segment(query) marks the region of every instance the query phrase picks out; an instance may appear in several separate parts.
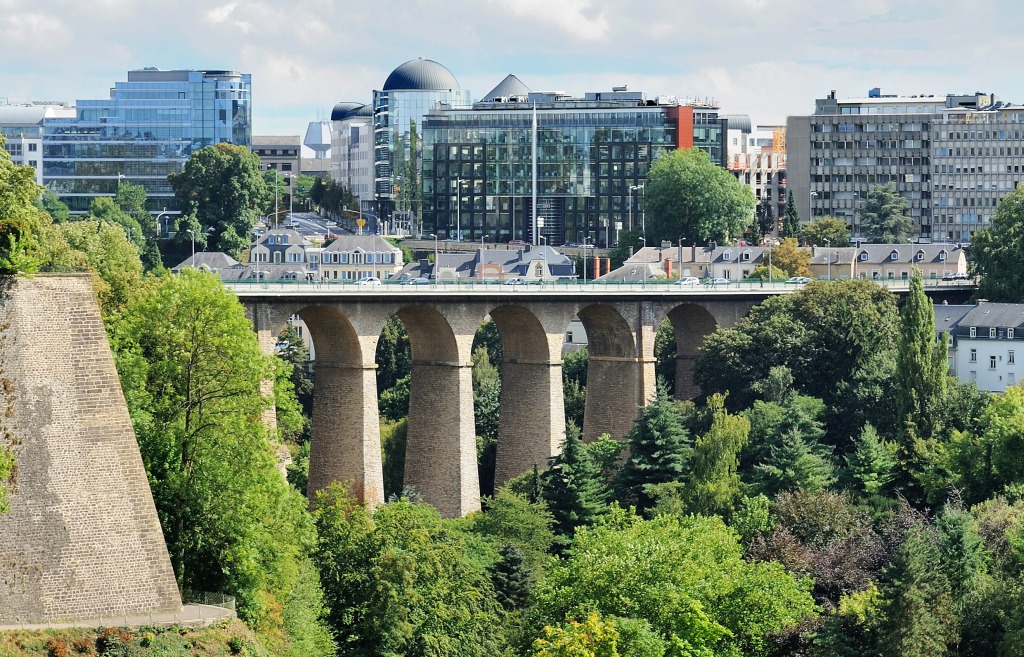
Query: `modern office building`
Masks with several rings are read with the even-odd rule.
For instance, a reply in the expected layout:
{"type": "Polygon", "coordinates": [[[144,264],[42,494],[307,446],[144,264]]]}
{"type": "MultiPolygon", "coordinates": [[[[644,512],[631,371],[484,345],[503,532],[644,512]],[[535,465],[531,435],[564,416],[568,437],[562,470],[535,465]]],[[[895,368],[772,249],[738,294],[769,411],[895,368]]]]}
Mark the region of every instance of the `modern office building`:
{"type": "Polygon", "coordinates": [[[892,184],[906,201],[917,239],[926,242],[968,242],[975,231],[987,225],[999,200],[1019,183],[1024,165],[1022,134],[1024,130],[1024,106],[1003,103],[991,94],[898,96],[884,95],[877,88],[870,91],[867,98],[837,99],[834,91],[826,98],[817,100],[814,115],[789,117],[787,124],[787,178],[803,219],[831,215],[845,220],[855,236],[860,232],[855,220],[857,204],[874,186],[892,184]]]}
{"type": "Polygon", "coordinates": [[[43,141],[44,123],[47,119],[75,117],[75,110],[65,104],[45,102],[19,101],[4,99],[0,104],[0,134],[4,139],[3,149],[10,155],[13,163],[22,166],[29,166],[35,169],[36,183],[43,184],[43,141]]]}
{"type": "Polygon", "coordinates": [[[772,235],[776,235],[777,219],[785,216],[787,200],[787,183],[785,137],[785,126],[753,126],[748,115],[724,115],[728,125],[726,166],[739,182],[751,190],[758,204],[756,212],[772,220],[772,235]]]}
{"type": "Polygon", "coordinates": [[[373,144],[373,109],[371,105],[353,102],[340,102],[334,106],[331,116],[332,126],[331,159],[330,179],[347,187],[359,202],[363,213],[372,213],[374,209],[373,144]]]}
{"type": "Polygon", "coordinates": [[[252,137],[251,149],[260,158],[260,170],[265,171],[274,171],[276,176],[283,185],[279,190],[277,202],[278,210],[282,212],[292,207],[292,199],[295,182],[295,177],[299,175],[301,167],[301,144],[299,135],[271,136],[257,136],[252,137]]]}
{"type": "Polygon", "coordinates": [[[43,152],[43,183],[60,196],[74,213],[85,213],[94,197],[114,195],[120,180],[146,187],[150,211],[174,210],[176,206],[167,176],[180,170],[192,152],[221,141],[251,147],[251,75],[228,71],[163,70],[147,68],[128,72],[127,81],[117,81],[107,100],[77,100],[75,117],[44,119],[43,152]]]}
{"type": "Polygon", "coordinates": [[[651,164],[663,151],[697,146],[707,151],[713,161],[724,167],[726,155],[726,123],[713,103],[688,103],[669,96],[649,100],[642,94],[620,86],[608,92],[591,92],[578,99],[561,92],[533,92],[511,74],[480,101],[467,108],[440,106],[427,113],[423,128],[422,233],[443,237],[498,242],[516,239],[553,245],[572,243],[615,244],[619,229],[642,226],[643,217],[640,211],[644,182],[651,164]],[[533,139],[537,145],[536,241],[533,217],[533,139]]]}

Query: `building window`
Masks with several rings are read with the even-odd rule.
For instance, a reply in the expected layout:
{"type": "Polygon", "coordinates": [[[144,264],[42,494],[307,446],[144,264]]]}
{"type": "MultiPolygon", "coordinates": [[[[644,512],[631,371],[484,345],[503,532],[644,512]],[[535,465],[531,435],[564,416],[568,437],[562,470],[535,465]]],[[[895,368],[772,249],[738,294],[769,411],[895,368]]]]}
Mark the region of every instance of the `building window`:
{"type": "Polygon", "coordinates": [[[989,329],[989,338],[993,339],[997,337],[997,330],[994,326],[989,329]]]}
{"type": "Polygon", "coordinates": [[[1007,339],[1013,339],[1014,337],[1014,328],[1008,328],[1007,331],[1007,339]]]}
{"type": "Polygon", "coordinates": [[[996,369],[996,356],[992,355],[991,357],[990,355],[989,365],[989,369],[996,369]]]}
{"type": "Polygon", "coordinates": [[[973,326],[969,328],[969,337],[974,338],[978,337],[977,336],[977,328],[973,326]]]}
{"type": "Polygon", "coordinates": [[[1008,364],[1014,364],[1015,362],[1015,353],[1013,350],[1009,350],[1011,351],[1008,351],[1008,364]]]}
{"type": "Polygon", "coordinates": [[[899,255],[898,251],[895,250],[891,252],[890,256],[890,260],[895,261],[898,259],[899,255]]]}
{"type": "Polygon", "coordinates": [[[571,343],[572,343],[573,339],[573,333],[569,330],[566,334],[566,342],[571,343]]]}
{"type": "Polygon", "coordinates": [[[977,362],[977,349],[970,349],[970,362],[977,362]]]}
{"type": "Polygon", "coordinates": [[[971,371],[970,370],[969,375],[970,380],[977,380],[977,372],[975,371],[971,371]]]}
{"type": "Polygon", "coordinates": [[[28,146],[28,151],[31,152],[36,152],[37,150],[37,146],[39,146],[35,143],[29,143],[28,146]]]}
{"type": "Polygon", "coordinates": [[[727,262],[731,260],[731,253],[729,252],[723,252],[722,257],[723,261],[727,261],[727,262]]]}

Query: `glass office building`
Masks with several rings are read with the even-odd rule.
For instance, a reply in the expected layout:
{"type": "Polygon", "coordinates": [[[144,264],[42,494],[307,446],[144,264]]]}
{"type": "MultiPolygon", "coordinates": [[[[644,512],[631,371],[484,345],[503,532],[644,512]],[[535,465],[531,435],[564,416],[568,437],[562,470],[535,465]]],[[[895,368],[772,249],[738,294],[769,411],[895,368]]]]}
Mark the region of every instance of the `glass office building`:
{"type": "Polygon", "coordinates": [[[440,104],[452,107],[470,107],[470,91],[460,89],[458,81],[446,67],[432,60],[418,59],[406,62],[394,70],[387,78],[382,89],[373,91],[372,111],[374,136],[373,151],[374,198],[380,220],[389,220],[406,230],[414,230],[415,217],[420,205],[419,195],[422,145],[420,136],[425,115],[440,104]]]}
{"type": "Polygon", "coordinates": [[[85,213],[94,197],[114,195],[121,180],[146,187],[150,211],[177,208],[167,176],[181,170],[191,153],[206,146],[224,142],[251,147],[251,75],[228,71],[164,71],[148,68],[128,72],[128,80],[116,83],[107,100],[77,100],[75,118],[48,119],[44,123],[43,148],[43,183],[58,194],[74,213],[85,213]]]}
{"type": "Polygon", "coordinates": [[[587,242],[605,246],[616,242],[617,227],[640,226],[641,189],[652,163],[665,150],[697,146],[707,151],[715,162],[724,167],[726,124],[714,108],[684,105],[673,99],[646,100],[641,93],[620,89],[586,94],[586,98],[572,98],[560,93],[532,93],[512,76],[470,109],[442,108],[429,112],[423,125],[422,234],[436,234],[440,237],[501,242],[517,239],[532,241],[534,227],[532,167],[534,112],[537,124],[537,200],[538,234],[550,245],[587,242]]]}

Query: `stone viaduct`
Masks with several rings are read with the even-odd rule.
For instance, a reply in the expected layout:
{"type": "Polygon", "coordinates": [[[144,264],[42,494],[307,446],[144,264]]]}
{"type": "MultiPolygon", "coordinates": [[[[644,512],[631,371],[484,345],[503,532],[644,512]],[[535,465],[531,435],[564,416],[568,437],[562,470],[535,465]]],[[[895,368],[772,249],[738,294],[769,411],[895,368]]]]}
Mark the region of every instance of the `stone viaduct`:
{"type": "Polygon", "coordinates": [[[350,481],[358,498],[372,505],[384,501],[374,356],[380,334],[391,315],[401,319],[410,337],[412,359],[405,479],[445,516],[461,516],[480,508],[471,373],[471,350],[476,331],[488,316],[495,322],[504,348],[495,482],[497,486],[557,453],[565,437],[561,363],[564,333],[571,319],[577,315],[585,327],[590,347],[583,437],[589,441],[606,432],[616,439],[626,435],[640,410],[655,394],[654,337],[664,317],[671,322],[677,343],[676,392],[683,399],[698,394],[690,373],[703,337],[719,326],[730,327],[768,295],[792,292],[792,285],[708,290],[666,285],[609,287],[552,285],[533,287],[452,285],[360,287],[284,283],[233,287],[247,310],[265,354],[271,352],[290,315],[304,319],[316,349],[316,364],[309,491],[319,490],[336,481],[350,481]]]}

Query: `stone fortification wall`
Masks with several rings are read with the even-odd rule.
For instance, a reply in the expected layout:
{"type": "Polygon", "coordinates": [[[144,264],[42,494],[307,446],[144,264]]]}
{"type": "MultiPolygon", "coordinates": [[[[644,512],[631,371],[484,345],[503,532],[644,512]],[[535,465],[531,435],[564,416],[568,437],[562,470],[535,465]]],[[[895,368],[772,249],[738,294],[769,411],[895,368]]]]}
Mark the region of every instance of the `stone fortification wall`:
{"type": "Polygon", "coordinates": [[[45,622],[89,617],[141,614],[181,609],[181,602],[137,444],[89,276],[42,276],[18,279],[0,289],[0,441],[15,455],[16,469],[11,485],[11,510],[0,518],[0,624],[45,622]]]}

